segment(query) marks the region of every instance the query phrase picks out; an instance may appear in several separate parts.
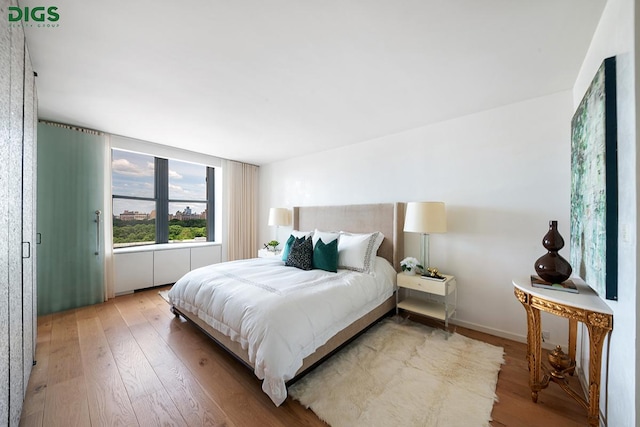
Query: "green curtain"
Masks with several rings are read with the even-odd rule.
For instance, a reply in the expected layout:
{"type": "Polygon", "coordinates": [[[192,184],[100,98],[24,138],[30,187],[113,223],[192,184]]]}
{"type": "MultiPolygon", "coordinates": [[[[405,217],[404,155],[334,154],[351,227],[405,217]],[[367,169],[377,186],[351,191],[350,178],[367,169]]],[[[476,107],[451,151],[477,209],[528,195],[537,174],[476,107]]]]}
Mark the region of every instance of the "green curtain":
{"type": "Polygon", "coordinates": [[[38,127],[37,141],[37,230],[39,234],[37,275],[38,314],[42,315],[97,303],[104,301],[104,253],[101,247],[104,218],[100,216],[100,222],[96,223],[96,211],[104,212],[104,136],[72,128],[40,123],[38,127]]]}

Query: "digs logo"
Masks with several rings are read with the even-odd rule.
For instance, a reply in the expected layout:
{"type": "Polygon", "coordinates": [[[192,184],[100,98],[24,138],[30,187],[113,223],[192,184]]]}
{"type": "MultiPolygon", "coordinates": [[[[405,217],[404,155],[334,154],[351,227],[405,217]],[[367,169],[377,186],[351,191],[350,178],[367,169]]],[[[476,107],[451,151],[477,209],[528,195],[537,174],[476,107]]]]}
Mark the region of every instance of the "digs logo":
{"type": "MultiPolygon", "coordinates": [[[[42,23],[46,21],[55,22],[59,20],[60,16],[57,12],[58,8],[57,6],[51,6],[47,8],[42,6],[30,8],[28,6],[23,8],[11,6],[9,8],[8,19],[10,23],[16,23],[21,22],[26,23],[33,22],[42,23]]],[[[58,26],[58,24],[54,25],[50,24],[45,25],[48,27],[58,26]]],[[[38,27],[44,27],[44,24],[38,24],[38,27]]]]}

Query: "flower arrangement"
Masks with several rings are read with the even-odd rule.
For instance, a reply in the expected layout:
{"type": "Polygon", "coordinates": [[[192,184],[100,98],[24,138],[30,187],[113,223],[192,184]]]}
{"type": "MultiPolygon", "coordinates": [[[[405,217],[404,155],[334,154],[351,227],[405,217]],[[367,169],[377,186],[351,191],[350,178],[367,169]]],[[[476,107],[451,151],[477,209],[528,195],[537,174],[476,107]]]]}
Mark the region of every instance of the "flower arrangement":
{"type": "Polygon", "coordinates": [[[267,246],[271,248],[270,250],[274,251],[275,252],[279,243],[277,240],[273,240],[269,242],[268,241],[267,246]]]}
{"type": "Polygon", "coordinates": [[[414,272],[414,273],[419,269],[423,269],[423,266],[419,264],[417,259],[413,257],[406,257],[400,262],[401,266],[403,272],[414,272]]]}

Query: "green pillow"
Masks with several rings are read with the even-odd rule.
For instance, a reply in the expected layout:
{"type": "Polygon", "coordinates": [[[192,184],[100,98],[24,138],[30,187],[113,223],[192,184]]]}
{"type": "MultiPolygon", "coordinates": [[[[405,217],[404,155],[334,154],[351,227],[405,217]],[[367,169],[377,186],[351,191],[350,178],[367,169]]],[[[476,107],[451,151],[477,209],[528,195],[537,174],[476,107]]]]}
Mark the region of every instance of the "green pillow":
{"type": "Polygon", "coordinates": [[[338,240],[336,239],[327,244],[326,244],[319,238],[313,250],[313,269],[319,269],[331,272],[337,272],[338,266],[338,240]]]}
{"type": "Polygon", "coordinates": [[[289,255],[291,248],[293,244],[296,239],[293,235],[290,235],[290,236],[286,242],[284,248],[282,252],[282,261],[286,261],[289,255]]]}

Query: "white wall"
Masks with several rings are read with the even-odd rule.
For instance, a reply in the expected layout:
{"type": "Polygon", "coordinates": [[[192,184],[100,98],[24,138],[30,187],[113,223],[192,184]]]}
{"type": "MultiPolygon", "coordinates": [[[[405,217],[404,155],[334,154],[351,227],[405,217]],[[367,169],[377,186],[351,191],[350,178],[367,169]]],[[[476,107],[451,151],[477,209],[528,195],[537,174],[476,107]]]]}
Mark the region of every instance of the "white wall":
{"type": "MultiPolygon", "coordinates": [[[[525,310],[513,295],[512,278],[534,273],[533,264],[545,251],[541,244],[542,237],[548,231],[548,220],[558,220],[560,231],[568,241],[570,200],[570,122],[573,110],[571,92],[567,91],[333,150],[261,166],[260,193],[260,239],[265,242],[274,237],[275,230],[266,226],[269,207],[290,207],[298,205],[354,204],[379,202],[440,200],[446,202],[449,233],[431,236],[431,263],[443,272],[457,276],[459,287],[458,323],[522,341],[526,338],[525,310]]],[[[566,321],[543,314],[543,330],[551,331],[551,341],[566,345],[566,321]]],[[[406,255],[419,256],[419,236],[407,234],[406,255]]],[[[568,245],[561,253],[568,259],[568,245]]],[[[280,230],[281,242],[286,231],[280,230]]]]}
{"type": "Polygon", "coordinates": [[[636,338],[636,330],[638,299],[636,288],[637,284],[638,237],[637,222],[637,208],[638,204],[636,134],[637,121],[636,98],[636,82],[634,40],[636,36],[634,25],[634,0],[609,0],[606,6],[588,52],[585,58],[573,90],[573,105],[578,105],[603,59],[615,55],[617,59],[618,186],[619,190],[619,234],[618,301],[606,301],[614,312],[614,324],[609,351],[608,372],[608,406],[604,395],[601,401],[601,411],[606,414],[609,426],[636,426],[637,412],[635,398],[638,387],[636,383],[638,344],[636,338]]]}

